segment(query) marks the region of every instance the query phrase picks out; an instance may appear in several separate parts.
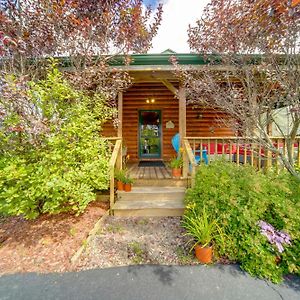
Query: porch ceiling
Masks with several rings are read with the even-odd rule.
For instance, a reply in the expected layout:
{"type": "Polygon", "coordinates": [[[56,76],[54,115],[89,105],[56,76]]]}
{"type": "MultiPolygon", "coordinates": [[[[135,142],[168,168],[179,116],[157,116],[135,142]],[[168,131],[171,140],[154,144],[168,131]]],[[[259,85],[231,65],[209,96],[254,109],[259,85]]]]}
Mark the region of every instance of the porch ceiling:
{"type": "Polygon", "coordinates": [[[146,71],[129,71],[130,76],[131,76],[134,83],[153,82],[161,82],[164,80],[172,81],[173,82],[177,82],[178,80],[172,71],[149,70],[148,70],[144,70],[146,71]]]}

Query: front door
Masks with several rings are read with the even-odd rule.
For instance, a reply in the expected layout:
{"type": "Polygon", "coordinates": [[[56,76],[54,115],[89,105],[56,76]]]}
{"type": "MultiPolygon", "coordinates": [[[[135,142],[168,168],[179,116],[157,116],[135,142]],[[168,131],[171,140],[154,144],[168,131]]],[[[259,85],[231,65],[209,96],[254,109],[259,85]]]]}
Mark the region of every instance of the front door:
{"type": "Polygon", "coordinates": [[[140,110],[139,113],[139,158],[143,159],[144,158],[161,158],[161,111],[157,110],[140,110]]]}

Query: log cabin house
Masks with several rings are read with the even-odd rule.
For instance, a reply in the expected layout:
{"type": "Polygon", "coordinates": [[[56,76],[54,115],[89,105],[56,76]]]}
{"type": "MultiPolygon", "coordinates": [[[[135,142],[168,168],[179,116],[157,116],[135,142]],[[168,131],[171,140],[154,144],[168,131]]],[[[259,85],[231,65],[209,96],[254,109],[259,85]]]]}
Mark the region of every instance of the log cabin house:
{"type": "MultiPolygon", "coordinates": [[[[202,56],[195,54],[176,54],[169,49],[161,54],[146,54],[132,55],[132,61],[130,65],[124,65],[122,58],[113,63],[112,68],[128,72],[132,78],[132,85],[126,90],[119,93],[117,103],[119,124],[117,128],[110,121],[105,124],[101,134],[115,144],[110,162],[111,171],[110,176],[110,198],[111,210],[115,215],[158,216],[171,216],[182,215],[184,209],[183,200],[186,186],[193,186],[197,164],[194,154],[198,151],[200,158],[199,163],[203,161],[204,150],[209,161],[225,154],[228,160],[238,164],[243,163],[249,163],[258,167],[258,169],[275,163],[279,167],[279,162],[272,153],[264,150],[261,145],[246,145],[246,141],[236,135],[232,129],[225,127],[223,123],[218,120],[225,115],[222,111],[205,107],[201,107],[187,104],[185,90],[174,74],[174,67],[170,61],[171,56],[175,54],[179,65],[184,68],[200,69],[206,65],[206,61],[202,56]],[[125,154],[129,159],[126,164],[130,174],[135,180],[133,191],[129,193],[118,191],[115,199],[115,184],[114,175],[115,169],[122,169],[125,154]],[[171,159],[177,155],[172,145],[172,139],[178,132],[180,137],[180,144],[183,149],[183,173],[181,178],[177,179],[173,178],[167,163],[171,159]]],[[[300,165],[299,137],[295,145],[298,164],[300,165]]],[[[285,141],[278,138],[274,143],[285,150],[285,141]]],[[[214,65],[214,70],[221,70],[222,66],[214,65]]]]}

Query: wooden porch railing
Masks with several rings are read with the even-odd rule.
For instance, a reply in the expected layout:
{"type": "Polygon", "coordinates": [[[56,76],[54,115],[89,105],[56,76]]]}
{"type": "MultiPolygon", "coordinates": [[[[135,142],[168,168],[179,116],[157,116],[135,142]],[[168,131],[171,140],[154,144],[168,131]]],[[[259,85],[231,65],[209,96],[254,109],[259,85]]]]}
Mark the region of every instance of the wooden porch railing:
{"type": "Polygon", "coordinates": [[[300,167],[300,136],[297,136],[294,143],[290,145],[285,138],[277,137],[270,137],[273,147],[268,147],[263,143],[251,142],[251,138],[233,137],[185,137],[183,140],[183,144],[186,154],[184,158],[184,177],[190,173],[192,178],[192,186],[194,182],[193,176],[195,175],[197,165],[204,162],[205,155],[208,161],[209,162],[222,156],[227,160],[239,164],[249,164],[255,167],[259,170],[263,168],[267,169],[272,166],[279,168],[281,168],[279,155],[288,158],[288,147],[292,148],[290,152],[293,157],[296,164],[300,167]]]}
{"type": "Polygon", "coordinates": [[[183,173],[184,177],[187,177],[187,175],[190,171],[191,175],[191,187],[194,187],[195,181],[196,170],[197,164],[194,153],[191,147],[188,139],[184,139],[183,141],[184,153],[186,153],[187,154],[183,156],[183,173]]]}
{"type": "Polygon", "coordinates": [[[115,201],[115,180],[114,182],[115,174],[115,169],[119,170],[122,169],[122,138],[116,138],[112,137],[114,138],[106,138],[110,143],[111,148],[113,148],[112,153],[112,155],[109,162],[110,182],[110,213],[112,213],[112,211],[115,201]]]}

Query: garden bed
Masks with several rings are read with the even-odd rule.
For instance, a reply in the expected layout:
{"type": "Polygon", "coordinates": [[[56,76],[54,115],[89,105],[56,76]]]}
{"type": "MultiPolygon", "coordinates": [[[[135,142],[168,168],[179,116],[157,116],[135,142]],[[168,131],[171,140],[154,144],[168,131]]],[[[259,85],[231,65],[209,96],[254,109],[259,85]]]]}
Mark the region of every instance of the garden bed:
{"type": "Polygon", "coordinates": [[[139,264],[157,264],[172,265],[195,264],[199,263],[194,258],[193,253],[189,253],[190,247],[187,243],[189,238],[184,235],[184,230],[180,225],[181,217],[158,217],[154,218],[132,217],[108,217],[101,229],[88,246],[86,250],[82,255],[76,266],[76,270],[82,270],[94,268],[103,268],[139,264]]]}
{"type": "Polygon", "coordinates": [[[20,217],[1,218],[0,222],[0,274],[23,272],[64,272],[72,269],[70,259],[86,239],[90,231],[99,218],[104,214],[107,209],[107,203],[94,202],[90,204],[84,213],[77,217],[71,214],[47,215],[43,215],[35,220],[25,220],[20,217]]]}

